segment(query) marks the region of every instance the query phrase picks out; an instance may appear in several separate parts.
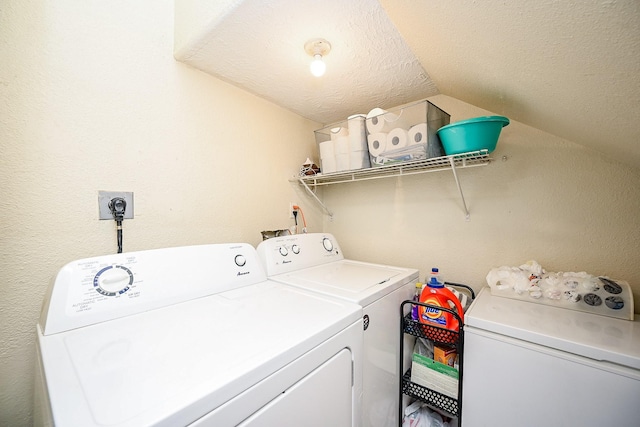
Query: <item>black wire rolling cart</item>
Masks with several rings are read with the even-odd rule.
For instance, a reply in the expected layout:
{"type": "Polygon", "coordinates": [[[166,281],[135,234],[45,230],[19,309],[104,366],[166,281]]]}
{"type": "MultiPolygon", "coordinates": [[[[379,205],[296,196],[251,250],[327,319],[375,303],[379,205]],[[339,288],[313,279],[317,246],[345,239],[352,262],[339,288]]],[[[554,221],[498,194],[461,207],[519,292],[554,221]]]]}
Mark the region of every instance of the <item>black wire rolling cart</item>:
{"type": "MultiPolygon", "coordinates": [[[[404,414],[403,401],[403,394],[421,401],[431,408],[452,418],[457,418],[459,427],[461,423],[462,391],[464,336],[464,324],[459,314],[453,310],[410,300],[402,302],[400,309],[400,344],[399,371],[402,376],[399,386],[399,427],[402,427],[404,414]],[[455,347],[458,357],[458,388],[457,399],[411,381],[411,367],[406,371],[403,355],[405,351],[404,344],[405,338],[404,334],[412,335],[418,338],[424,338],[438,344],[455,347]],[[458,321],[459,329],[456,331],[413,320],[411,316],[411,308],[414,304],[438,310],[443,310],[453,315],[458,321]]],[[[462,284],[445,282],[446,287],[460,288],[470,294],[471,300],[475,299],[475,293],[471,287],[462,284]]]]}

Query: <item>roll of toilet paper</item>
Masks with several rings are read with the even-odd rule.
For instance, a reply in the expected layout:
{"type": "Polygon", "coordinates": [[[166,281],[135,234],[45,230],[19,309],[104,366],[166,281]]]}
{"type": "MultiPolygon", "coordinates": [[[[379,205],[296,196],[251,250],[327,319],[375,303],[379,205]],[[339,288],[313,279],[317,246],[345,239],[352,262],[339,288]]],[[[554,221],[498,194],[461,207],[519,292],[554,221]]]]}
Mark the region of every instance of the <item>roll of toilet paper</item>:
{"type": "Polygon", "coordinates": [[[350,170],[362,169],[371,167],[370,159],[368,150],[363,150],[359,151],[353,151],[349,154],[350,158],[349,164],[350,170]]]}
{"type": "Polygon", "coordinates": [[[342,154],[348,154],[350,150],[349,149],[349,137],[347,136],[341,136],[336,139],[334,143],[334,151],[336,156],[342,154]]]}
{"type": "Polygon", "coordinates": [[[367,114],[366,121],[366,127],[369,134],[384,132],[387,133],[396,128],[403,128],[407,131],[411,126],[411,122],[403,117],[404,116],[403,112],[397,114],[389,112],[380,108],[375,108],[367,114]]]}
{"type": "Polygon", "coordinates": [[[329,158],[323,158],[321,161],[321,172],[322,174],[326,174],[336,172],[337,168],[336,164],[336,160],[333,156],[329,158]]]}
{"type": "Polygon", "coordinates": [[[324,141],[326,142],[321,142],[319,145],[320,156],[322,160],[333,158],[335,154],[334,146],[334,142],[330,141],[324,141]]]}
{"type": "Polygon", "coordinates": [[[408,134],[408,144],[410,145],[427,143],[427,123],[420,123],[410,128],[408,134]]]}
{"type": "Polygon", "coordinates": [[[385,117],[388,113],[390,115],[392,114],[380,108],[374,108],[367,114],[366,119],[366,128],[367,132],[371,135],[379,133],[387,132],[393,128],[386,123],[385,117]]]}
{"type": "Polygon", "coordinates": [[[335,127],[330,129],[330,136],[332,141],[336,140],[340,137],[344,137],[348,136],[348,128],[343,126],[341,127],[335,127]]]}
{"type": "Polygon", "coordinates": [[[331,173],[336,171],[336,165],[334,145],[334,141],[329,140],[319,144],[319,148],[321,161],[321,173],[331,173]]]}
{"type": "Polygon", "coordinates": [[[368,141],[368,145],[369,151],[372,156],[378,156],[386,150],[387,140],[387,133],[376,133],[370,135],[367,137],[368,141]]]}
{"type": "Polygon", "coordinates": [[[339,171],[344,171],[349,170],[350,166],[350,155],[347,151],[347,153],[339,154],[336,155],[336,171],[341,172],[339,171]]]}
{"type": "Polygon", "coordinates": [[[348,126],[349,148],[350,152],[366,150],[367,148],[366,127],[365,123],[366,119],[366,116],[362,114],[354,115],[348,117],[348,126]]]}
{"type": "Polygon", "coordinates": [[[395,128],[389,132],[387,136],[386,150],[388,151],[392,150],[406,147],[408,144],[408,133],[406,129],[400,128],[395,128]]]}

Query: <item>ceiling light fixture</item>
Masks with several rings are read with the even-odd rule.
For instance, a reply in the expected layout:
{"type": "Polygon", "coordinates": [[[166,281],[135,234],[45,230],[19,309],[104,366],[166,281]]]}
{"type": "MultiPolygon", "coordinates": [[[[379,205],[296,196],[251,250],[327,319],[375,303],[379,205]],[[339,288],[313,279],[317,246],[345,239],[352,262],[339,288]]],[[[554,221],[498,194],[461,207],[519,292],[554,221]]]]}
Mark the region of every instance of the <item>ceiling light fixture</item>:
{"type": "Polygon", "coordinates": [[[307,41],[304,46],[305,51],[314,58],[310,65],[310,70],[313,75],[317,77],[323,76],[326,70],[326,65],[323,60],[323,56],[326,56],[332,50],[329,41],[319,38],[307,41]]]}

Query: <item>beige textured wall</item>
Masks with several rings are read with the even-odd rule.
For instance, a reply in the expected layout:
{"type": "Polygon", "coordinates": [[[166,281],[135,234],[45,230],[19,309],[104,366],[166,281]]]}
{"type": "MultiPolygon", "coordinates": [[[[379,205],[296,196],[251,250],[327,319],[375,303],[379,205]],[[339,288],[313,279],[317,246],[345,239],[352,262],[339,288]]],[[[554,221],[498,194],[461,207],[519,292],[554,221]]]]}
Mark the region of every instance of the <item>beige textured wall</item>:
{"type": "Polygon", "coordinates": [[[0,426],[30,426],[34,357],[35,327],[43,296],[50,279],[64,263],[75,259],[116,252],[115,223],[98,220],[97,190],[134,191],[135,219],[124,222],[124,251],[193,244],[240,241],[258,244],[261,230],[293,226],[286,213],[291,200],[301,203],[311,230],[320,231],[321,217],[306,206],[304,198],[287,179],[294,175],[314,145],[313,131],[318,125],[173,60],[173,1],[46,1],[3,1],[0,10],[0,426]]]}
{"type": "MultiPolygon", "coordinates": [[[[0,6],[0,340],[0,425],[30,425],[35,326],[46,285],[61,266],[72,259],[115,252],[115,231],[112,221],[97,221],[97,190],[134,191],[136,219],[124,223],[124,246],[126,251],[199,243],[241,241],[258,244],[260,230],[292,225],[284,213],[289,201],[301,202],[311,231],[320,231],[321,210],[287,180],[313,148],[313,131],[318,125],[172,60],[173,1],[62,1],[6,0],[0,6]]],[[[496,265],[515,265],[534,258],[553,271],[582,270],[628,280],[635,288],[637,306],[640,293],[640,271],[637,264],[640,235],[640,172],[608,160],[579,146],[514,122],[505,129],[490,166],[459,171],[472,219],[466,223],[451,173],[447,172],[332,186],[319,192],[336,216],[332,223],[325,219],[324,229],[334,233],[350,258],[421,268],[422,275],[432,266],[440,266],[447,278],[482,287],[487,270],[496,265]]],[[[444,95],[432,98],[456,120],[487,113],[444,95]]]]}
{"type": "MultiPolygon", "coordinates": [[[[439,267],[447,280],[467,283],[478,289],[486,285],[485,276],[491,268],[504,265],[517,266],[534,259],[550,271],[581,271],[629,281],[634,291],[636,312],[640,306],[640,171],[607,159],[584,147],[512,121],[502,132],[497,148],[490,156],[496,160],[487,166],[458,170],[459,177],[471,215],[467,223],[452,172],[437,172],[420,175],[335,185],[325,188],[323,200],[335,214],[332,223],[325,216],[325,231],[335,233],[347,257],[356,259],[419,268],[423,277],[434,266],[439,267]]],[[[451,114],[454,121],[492,113],[443,95],[430,98],[432,102],[451,114]]]]}

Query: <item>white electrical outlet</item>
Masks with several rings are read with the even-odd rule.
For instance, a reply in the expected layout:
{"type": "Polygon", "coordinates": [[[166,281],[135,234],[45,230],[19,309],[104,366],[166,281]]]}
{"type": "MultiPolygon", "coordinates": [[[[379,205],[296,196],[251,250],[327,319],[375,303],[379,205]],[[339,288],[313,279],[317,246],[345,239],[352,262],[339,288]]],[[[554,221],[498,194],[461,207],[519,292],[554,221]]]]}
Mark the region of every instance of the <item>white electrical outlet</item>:
{"type": "Polygon", "coordinates": [[[290,202],[289,207],[289,218],[292,219],[294,218],[293,212],[294,210],[294,206],[298,205],[294,202],[290,202]]]}

